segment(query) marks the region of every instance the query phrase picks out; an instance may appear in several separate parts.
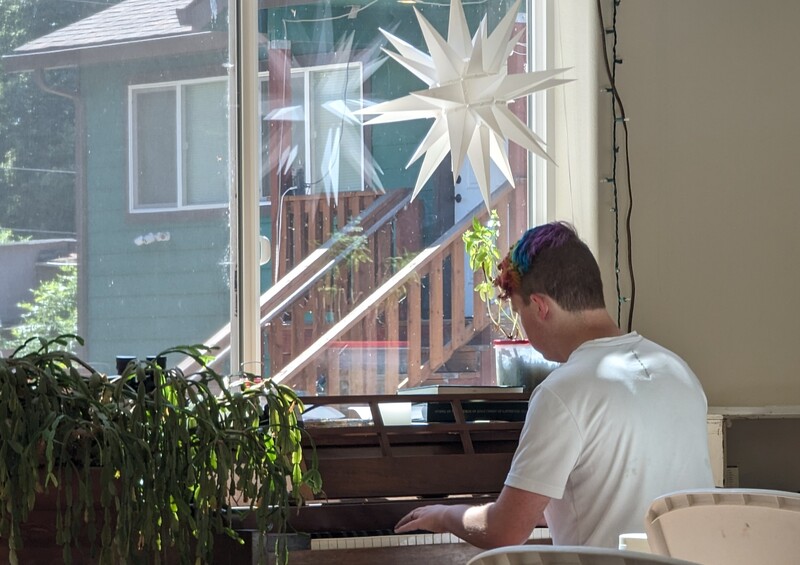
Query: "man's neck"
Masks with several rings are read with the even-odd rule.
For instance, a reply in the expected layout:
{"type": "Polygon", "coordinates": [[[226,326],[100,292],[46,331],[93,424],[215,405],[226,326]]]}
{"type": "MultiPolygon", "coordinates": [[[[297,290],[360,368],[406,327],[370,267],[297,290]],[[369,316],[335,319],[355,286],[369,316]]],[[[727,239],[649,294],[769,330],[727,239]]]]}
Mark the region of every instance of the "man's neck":
{"type": "Polygon", "coordinates": [[[583,311],[569,315],[564,328],[564,342],[565,348],[563,352],[565,361],[573,351],[586,342],[597,339],[621,336],[625,334],[615,323],[605,309],[583,311]]]}

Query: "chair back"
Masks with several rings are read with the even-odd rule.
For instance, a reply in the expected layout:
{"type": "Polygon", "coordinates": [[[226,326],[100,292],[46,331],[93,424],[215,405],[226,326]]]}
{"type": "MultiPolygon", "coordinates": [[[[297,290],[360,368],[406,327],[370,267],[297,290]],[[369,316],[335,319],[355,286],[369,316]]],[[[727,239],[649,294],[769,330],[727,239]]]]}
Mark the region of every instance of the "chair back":
{"type": "Polygon", "coordinates": [[[609,548],[578,546],[559,546],[519,545],[497,548],[483,552],[475,556],[469,561],[467,565],[698,565],[691,562],[663,556],[609,548]]]}
{"type": "Polygon", "coordinates": [[[645,529],[651,550],[657,554],[691,560],[706,565],[728,565],[766,563],[772,565],[800,563],[800,494],[780,491],[760,489],[731,489],[709,488],[675,492],[657,498],[651,505],[645,519],[645,529]]]}

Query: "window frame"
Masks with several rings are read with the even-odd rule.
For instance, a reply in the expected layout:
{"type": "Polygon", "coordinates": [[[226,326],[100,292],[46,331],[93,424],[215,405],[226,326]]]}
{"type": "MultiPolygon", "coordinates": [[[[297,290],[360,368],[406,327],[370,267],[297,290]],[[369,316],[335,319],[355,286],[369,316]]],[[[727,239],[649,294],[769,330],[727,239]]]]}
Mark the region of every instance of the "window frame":
{"type": "MultiPolygon", "coordinates": [[[[230,89],[229,77],[221,75],[207,77],[132,84],[128,85],[128,208],[128,213],[133,215],[182,212],[186,211],[227,209],[229,205],[230,186],[225,190],[226,198],[218,203],[196,204],[188,204],[182,147],[187,134],[183,118],[185,107],[185,87],[193,85],[217,82],[230,89]],[[159,91],[171,91],[175,93],[174,124],[176,134],[175,159],[176,157],[175,200],[176,204],[172,206],[157,205],[151,206],[143,206],[139,204],[138,179],[138,157],[137,98],[139,94],[159,91]]],[[[224,153],[230,157],[230,138],[224,153]]],[[[229,177],[227,182],[234,180],[229,177]]]]}
{"type": "MultiPolygon", "coordinates": [[[[251,20],[239,18],[239,10],[253,16],[256,10],[247,3],[232,2],[232,39],[233,79],[238,68],[244,69],[243,74],[250,74],[253,69],[256,76],[258,104],[245,104],[240,123],[249,124],[255,118],[259,123],[258,143],[263,143],[263,137],[260,132],[261,122],[261,73],[257,71],[258,65],[255,16],[251,20]],[[239,65],[243,61],[252,63],[239,65]],[[239,33],[242,40],[236,38],[239,33]]],[[[260,364],[260,324],[239,320],[239,312],[257,311],[259,300],[258,286],[261,280],[257,275],[241,277],[242,289],[233,291],[231,325],[240,331],[231,333],[232,359],[247,363],[260,364]]],[[[547,32],[551,24],[552,0],[524,0],[524,8],[527,15],[526,36],[529,49],[535,49],[534,57],[528,57],[528,64],[539,68],[542,63],[549,62],[551,37],[547,32]]],[[[528,153],[528,174],[526,186],[517,188],[527,191],[528,208],[527,212],[529,226],[536,219],[549,217],[552,204],[550,176],[553,168],[549,163],[540,164],[528,153]]],[[[535,100],[528,100],[528,123],[548,128],[543,135],[550,145],[552,136],[551,117],[547,112],[549,93],[536,94],[535,100]]],[[[251,224],[250,228],[242,224],[240,241],[244,249],[238,249],[236,239],[232,230],[232,250],[235,256],[244,256],[259,236],[258,225],[251,224]]],[[[260,185],[257,199],[262,204],[276,204],[262,198],[264,185],[260,185]]],[[[365,147],[362,143],[362,187],[368,186],[363,177],[365,147]]],[[[234,188],[240,197],[244,197],[242,185],[238,181],[234,188]]],[[[249,92],[239,93],[232,88],[231,97],[248,96],[249,92]]],[[[364,90],[363,74],[359,85],[363,104],[364,90]]],[[[362,142],[368,136],[361,125],[362,142]]],[[[261,179],[260,171],[255,177],[261,179]]],[[[242,165],[238,162],[233,162],[238,167],[242,165]]]]}

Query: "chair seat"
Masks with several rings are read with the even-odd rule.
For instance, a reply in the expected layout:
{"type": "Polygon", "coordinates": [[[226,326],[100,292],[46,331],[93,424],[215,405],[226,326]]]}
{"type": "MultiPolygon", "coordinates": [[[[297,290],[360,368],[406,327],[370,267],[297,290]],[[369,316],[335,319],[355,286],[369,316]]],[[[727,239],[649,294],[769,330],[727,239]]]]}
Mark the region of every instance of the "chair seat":
{"type": "Polygon", "coordinates": [[[692,562],[663,556],[617,549],[580,546],[546,546],[520,545],[497,548],[480,553],[470,560],[467,565],[659,565],[698,565],[692,562]]]}
{"type": "Polygon", "coordinates": [[[687,559],[706,565],[748,565],[757,563],[782,564],[795,564],[800,562],[800,494],[780,491],[760,489],[730,489],[712,488],[670,493],[653,501],[646,517],[645,526],[650,547],[654,553],[687,559]]]}

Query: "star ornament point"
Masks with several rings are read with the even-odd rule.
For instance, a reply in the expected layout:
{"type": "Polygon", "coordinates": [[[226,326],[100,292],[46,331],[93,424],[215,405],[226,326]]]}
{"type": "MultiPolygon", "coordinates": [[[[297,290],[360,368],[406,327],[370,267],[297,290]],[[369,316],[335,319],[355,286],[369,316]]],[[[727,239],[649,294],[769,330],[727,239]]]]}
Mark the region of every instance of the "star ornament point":
{"type": "Polygon", "coordinates": [[[489,35],[485,15],[471,39],[461,0],[451,0],[448,34],[446,41],[415,7],[415,13],[428,49],[427,54],[388,32],[381,30],[397,52],[384,49],[385,53],[423,81],[429,88],[365,108],[360,113],[374,116],[365,125],[421,119],[434,119],[433,124],[406,167],[423,158],[413,193],[414,198],[448,154],[452,154],[452,170],[454,182],[465,159],[469,161],[488,209],[490,205],[490,167],[492,160],[511,184],[515,185],[506,149],[506,141],[511,140],[532,153],[551,161],[540,138],[507,107],[514,100],[570,81],[557,77],[568,69],[560,69],[508,74],[507,61],[524,30],[513,31],[520,0],[516,2],[489,35]]]}

